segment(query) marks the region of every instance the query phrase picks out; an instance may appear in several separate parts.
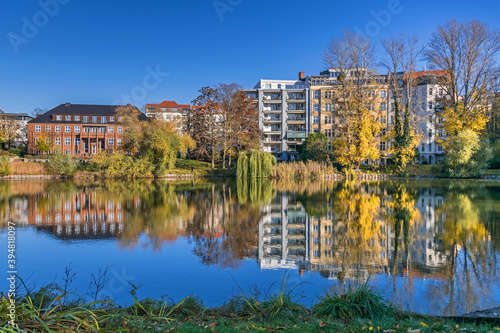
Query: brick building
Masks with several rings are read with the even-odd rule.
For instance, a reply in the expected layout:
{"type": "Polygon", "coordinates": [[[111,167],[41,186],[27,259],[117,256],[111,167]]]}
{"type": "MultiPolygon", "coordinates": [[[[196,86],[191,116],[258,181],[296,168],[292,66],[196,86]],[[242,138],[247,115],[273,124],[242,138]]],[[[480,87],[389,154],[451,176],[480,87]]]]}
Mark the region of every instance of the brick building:
{"type": "MultiPolygon", "coordinates": [[[[102,151],[112,151],[120,148],[122,141],[122,137],[125,129],[121,123],[121,119],[117,116],[116,109],[120,106],[102,105],[86,105],[65,103],[67,104],[62,104],[47,112],[28,122],[28,154],[39,154],[40,152],[36,145],[37,140],[41,139],[50,143],[52,149],[50,152],[58,150],[64,154],[88,157],[102,151]]],[[[145,114],[141,113],[139,118],[142,122],[150,120],[145,114]]]]}

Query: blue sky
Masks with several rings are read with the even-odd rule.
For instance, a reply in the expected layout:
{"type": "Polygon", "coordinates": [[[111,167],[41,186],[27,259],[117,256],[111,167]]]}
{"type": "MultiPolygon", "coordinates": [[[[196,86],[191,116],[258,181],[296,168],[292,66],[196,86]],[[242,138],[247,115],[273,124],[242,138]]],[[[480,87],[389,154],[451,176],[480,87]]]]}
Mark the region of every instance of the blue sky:
{"type": "Polygon", "coordinates": [[[493,28],[499,28],[500,1],[496,0],[473,1],[384,0],[380,1],[340,0],[316,1],[276,0],[271,1],[251,0],[151,0],[134,1],[114,0],[40,0],[8,0],[0,2],[0,108],[6,112],[30,112],[37,107],[49,109],[65,102],[84,104],[113,104],[126,101],[141,107],[146,103],[173,99],[179,103],[190,103],[197,95],[198,88],[220,82],[237,82],[250,89],[260,78],[277,79],[294,79],[301,70],[309,74],[316,74],[325,67],[322,61],[323,52],[331,37],[338,35],[344,26],[368,34],[379,47],[379,39],[398,33],[417,33],[423,44],[437,27],[453,17],[462,20],[478,19],[487,23],[493,28]]]}

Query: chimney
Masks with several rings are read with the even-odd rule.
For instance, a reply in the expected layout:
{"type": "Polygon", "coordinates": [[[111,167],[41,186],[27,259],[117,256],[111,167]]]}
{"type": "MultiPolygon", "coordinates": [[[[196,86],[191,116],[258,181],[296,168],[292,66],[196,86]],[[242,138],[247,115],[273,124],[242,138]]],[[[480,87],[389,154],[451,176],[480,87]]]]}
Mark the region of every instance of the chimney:
{"type": "Polygon", "coordinates": [[[300,71],[299,74],[299,80],[303,80],[304,78],[304,71],[300,71]]]}
{"type": "Polygon", "coordinates": [[[67,107],[71,106],[71,103],[67,102],[65,104],[66,108],[67,107]]]}

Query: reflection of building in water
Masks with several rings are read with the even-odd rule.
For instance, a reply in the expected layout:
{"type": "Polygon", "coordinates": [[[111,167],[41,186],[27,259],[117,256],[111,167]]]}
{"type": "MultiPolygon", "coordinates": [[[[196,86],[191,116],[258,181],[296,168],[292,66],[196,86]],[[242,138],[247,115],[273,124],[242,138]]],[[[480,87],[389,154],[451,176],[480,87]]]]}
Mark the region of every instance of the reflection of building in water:
{"type": "Polygon", "coordinates": [[[372,195],[378,196],[379,204],[363,223],[351,220],[340,214],[335,214],[329,202],[326,214],[320,217],[310,217],[299,202],[290,202],[290,197],[285,193],[278,195],[271,205],[265,207],[263,217],[259,225],[259,258],[262,269],[284,268],[295,269],[300,267],[319,272],[325,277],[333,279],[366,281],[372,274],[406,274],[408,267],[413,267],[413,271],[428,275],[447,264],[450,253],[445,252],[440,241],[436,235],[440,230],[445,213],[438,213],[440,207],[443,203],[443,199],[431,190],[424,193],[415,201],[416,217],[405,226],[401,222],[399,233],[389,218],[392,213],[391,202],[392,198],[385,193],[363,192],[367,199],[372,195]],[[408,235],[408,252],[406,248],[405,235],[408,235]],[[390,268],[399,267],[395,270],[390,268]]]}
{"type": "Polygon", "coordinates": [[[258,257],[260,261],[261,268],[265,269],[284,268],[295,269],[309,261],[309,229],[308,216],[301,204],[296,202],[290,201],[286,194],[282,194],[275,197],[270,205],[265,207],[263,217],[259,224],[259,246],[258,257]]]}
{"type": "MultiPolygon", "coordinates": [[[[98,190],[90,189],[86,189],[75,192],[65,192],[58,194],[58,198],[51,198],[49,194],[40,194],[28,196],[28,219],[29,225],[38,227],[42,230],[51,230],[56,236],[78,238],[78,237],[113,236],[123,231],[124,209],[121,202],[116,202],[112,199],[107,199],[102,196],[98,195],[98,190]]],[[[140,204],[138,199],[131,202],[127,202],[127,205],[133,205],[137,207],[140,204]]]]}
{"type": "Polygon", "coordinates": [[[449,256],[451,255],[448,251],[444,252],[441,241],[436,236],[436,232],[441,232],[440,227],[445,218],[444,212],[439,213],[438,210],[443,205],[444,199],[442,196],[437,196],[435,188],[425,188],[423,193],[420,194],[415,206],[421,214],[421,219],[414,223],[414,231],[411,236],[410,240],[411,252],[410,254],[412,263],[413,262],[429,268],[434,267],[440,267],[446,264],[449,256]]]}
{"type": "Polygon", "coordinates": [[[0,225],[7,225],[8,222],[12,222],[19,226],[24,226],[28,225],[28,200],[25,198],[12,198],[9,202],[2,207],[4,209],[0,209],[0,225]]]}

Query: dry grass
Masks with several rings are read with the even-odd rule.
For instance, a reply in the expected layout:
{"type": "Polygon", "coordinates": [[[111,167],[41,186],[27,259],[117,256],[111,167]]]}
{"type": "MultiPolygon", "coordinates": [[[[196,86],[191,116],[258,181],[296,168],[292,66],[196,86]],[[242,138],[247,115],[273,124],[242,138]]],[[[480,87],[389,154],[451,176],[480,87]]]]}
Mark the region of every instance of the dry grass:
{"type": "Polygon", "coordinates": [[[333,174],[337,173],[336,168],[326,163],[310,161],[305,162],[299,161],[300,162],[283,163],[279,163],[274,166],[272,170],[271,178],[278,179],[300,179],[315,178],[319,178],[326,174],[333,174]]]}
{"type": "Polygon", "coordinates": [[[12,171],[12,175],[47,175],[49,174],[44,163],[32,162],[24,162],[15,160],[11,163],[12,171]]]}

